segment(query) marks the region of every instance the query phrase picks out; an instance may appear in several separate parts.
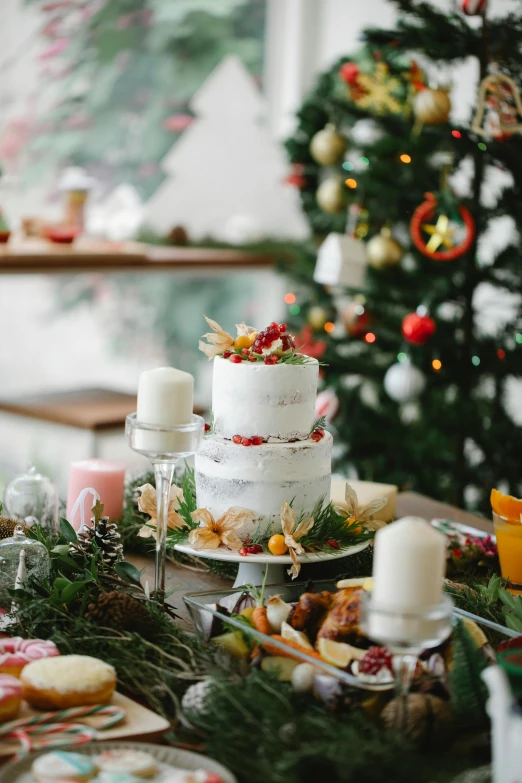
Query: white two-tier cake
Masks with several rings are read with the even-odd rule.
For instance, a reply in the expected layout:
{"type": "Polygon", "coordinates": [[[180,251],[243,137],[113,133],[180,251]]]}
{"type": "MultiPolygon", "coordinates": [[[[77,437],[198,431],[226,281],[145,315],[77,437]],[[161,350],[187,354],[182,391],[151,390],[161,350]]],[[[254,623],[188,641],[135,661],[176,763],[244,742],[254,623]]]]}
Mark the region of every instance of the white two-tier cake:
{"type": "Polygon", "coordinates": [[[249,327],[239,325],[237,338],[227,337],[234,342],[227,349],[223,331],[208,335],[211,345],[199,345],[214,360],[212,408],[213,425],[196,456],[195,469],[198,507],[208,509],[216,519],[234,505],[254,512],[258,534],[265,535],[281,528],[280,513],[283,502],[290,503],[297,517],[310,514],[319,500],[328,503],[330,497],[332,436],[314,423],[319,366],[318,361],[296,352],[293,339],[287,334],[285,325],[272,324],[265,330],[257,334],[249,327]]]}

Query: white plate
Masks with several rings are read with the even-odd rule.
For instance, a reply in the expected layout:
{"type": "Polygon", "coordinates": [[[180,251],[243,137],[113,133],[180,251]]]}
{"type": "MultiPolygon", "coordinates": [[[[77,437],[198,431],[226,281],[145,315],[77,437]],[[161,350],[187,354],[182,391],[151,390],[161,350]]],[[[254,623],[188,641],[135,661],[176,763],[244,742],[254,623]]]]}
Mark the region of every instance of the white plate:
{"type": "MultiPolygon", "coordinates": [[[[275,556],[265,553],[248,555],[244,556],[239,554],[224,547],[216,549],[196,550],[187,544],[176,544],[174,548],[183,553],[198,557],[224,561],[251,564],[257,563],[282,564],[291,564],[293,559],[288,555],[275,556]]],[[[306,553],[297,557],[299,563],[305,564],[318,562],[350,556],[362,551],[368,547],[370,542],[367,541],[337,550],[332,548],[329,552],[310,553],[306,553]]]]}
{"type": "MultiPolygon", "coordinates": [[[[226,768],[217,762],[203,755],[171,747],[144,743],[122,742],[109,743],[109,742],[99,743],[94,742],[83,746],[68,746],[62,750],[93,756],[108,750],[123,749],[141,750],[147,752],[153,756],[158,764],[160,772],[155,778],[149,779],[149,783],[161,783],[162,773],[168,772],[169,767],[192,771],[200,769],[217,774],[221,777],[224,783],[237,783],[235,776],[226,768]]],[[[38,756],[50,751],[44,750],[33,754],[21,760],[10,763],[0,772],[0,783],[35,783],[31,770],[34,759],[38,756]]]]}

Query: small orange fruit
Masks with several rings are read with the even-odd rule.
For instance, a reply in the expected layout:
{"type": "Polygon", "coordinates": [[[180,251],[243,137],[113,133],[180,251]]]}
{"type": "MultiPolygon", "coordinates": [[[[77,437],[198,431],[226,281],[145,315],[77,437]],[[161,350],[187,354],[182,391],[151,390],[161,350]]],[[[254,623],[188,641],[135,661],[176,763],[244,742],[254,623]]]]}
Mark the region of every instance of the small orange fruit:
{"type": "MultiPolygon", "coordinates": [[[[363,531],[363,529],[361,525],[356,526],[358,527],[352,528],[351,528],[349,532],[355,535],[360,535],[363,531]]],[[[355,517],[351,516],[346,519],[345,523],[347,527],[350,527],[355,521],[356,523],[355,517]]]]}
{"type": "Polygon", "coordinates": [[[245,335],[241,335],[236,338],[234,342],[234,348],[237,350],[250,347],[252,343],[249,337],[245,335]]]}
{"type": "Polygon", "coordinates": [[[281,534],[275,534],[271,536],[268,542],[268,548],[271,553],[276,556],[283,555],[287,552],[288,548],[285,542],[285,537],[281,534]]]}
{"type": "Polygon", "coordinates": [[[510,495],[504,495],[496,489],[491,490],[490,500],[493,511],[497,514],[510,520],[518,522],[522,522],[522,500],[510,495]]]}

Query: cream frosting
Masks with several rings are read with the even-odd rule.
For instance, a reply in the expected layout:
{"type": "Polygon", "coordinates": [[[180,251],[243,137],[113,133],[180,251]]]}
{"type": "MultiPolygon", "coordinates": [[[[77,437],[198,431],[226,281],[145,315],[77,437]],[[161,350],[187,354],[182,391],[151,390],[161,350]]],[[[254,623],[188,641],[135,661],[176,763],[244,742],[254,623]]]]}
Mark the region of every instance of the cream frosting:
{"type": "Polygon", "coordinates": [[[228,439],[238,434],[244,437],[260,436],[265,440],[270,438],[284,441],[305,439],[309,436],[315,419],[315,405],[319,366],[316,359],[302,365],[284,364],[266,365],[262,363],[241,362],[237,364],[217,356],[214,360],[213,375],[212,403],[214,435],[228,439]]]}
{"type": "Polygon", "coordinates": [[[60,652],[54,643],[48,640],[28,639],[24,639],[21,637],[12,637],[8,638],[0,639],[0,666],[22,666],[34,660],[42,658],[59,656],[60,652]]]}
{"type": "Polygon", "coordinates": [[[296,515],[311,512],[318,500],[322,498],[328,503],[330,494],[332,436],[325,431],[324,438],[317,442],[309,439],[292,443],[264,443],[258,446],[246,447],[221,438],[207,436],[195,457],[195,473],[198,508],[207,508],[216,519],[231,507],[238,506],[248,509],[256,514],[256,521],[251,529],[240,531],[246,536],[257,530],[263,535],[270,532],[281,532],[280,512],[283,502],[291,502],[296,515]]]}
{"type": "Polygon", "coordinates": [[[93,692],[115,681],[116,673],[113,666],[91,656],[73,655],[67,655],[54,658],[45,658],[29,663],[22,671],[22,681],[31,686],[41,689],[51,688],[60,693],[68,693],[76,691],[87,692],[93,692]]]}

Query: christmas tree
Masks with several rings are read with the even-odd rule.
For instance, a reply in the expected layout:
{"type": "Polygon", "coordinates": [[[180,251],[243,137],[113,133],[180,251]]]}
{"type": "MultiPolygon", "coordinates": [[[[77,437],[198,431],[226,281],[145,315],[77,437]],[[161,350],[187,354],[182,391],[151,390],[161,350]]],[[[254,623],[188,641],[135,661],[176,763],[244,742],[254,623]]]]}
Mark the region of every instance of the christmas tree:
{"type": "Polygon", "coordinates": [[[315,256],[297,270],[296,291],[286,297],[294,327],[305,327],[303,336],[323,346],[324,378],[330,394],[325,400],[337,432],[337,466],[346,471],[356,469],[361,479],[391,480],[407,488],[487,511],[490,488],[497,485],[520,496],[522,480],[519,464],[522,445],[520,418],[511,395],[522,372],[522,272],[519,233],[522,223],[522,105],[518,90],[522,77],[522,15],[519,11],[501,19],[487,16],[487,1],[460,0],[449,14],[434,3],[391,0],[399,13],[395,29],[366,29],[361,51],[338,62],[320,78],[298,113],[298,128],[286,145],[293,167],[289,180],[301,191],[302,204],[319,243],[332,231],[351,235],[325,245],[313,282],[315,256]],[[451,121],[451,94],[447,85],[432,83],[465,57],[473,58],[478,76],[478,98],[468,122],[451,121]],[[507,291],[512,295],[496,322],[479,308],[484,299],[501,302],[507,291]],[[355,261],[361,248],[363,242],[367,260],[363,282],[358,281],[355,261]]]}

